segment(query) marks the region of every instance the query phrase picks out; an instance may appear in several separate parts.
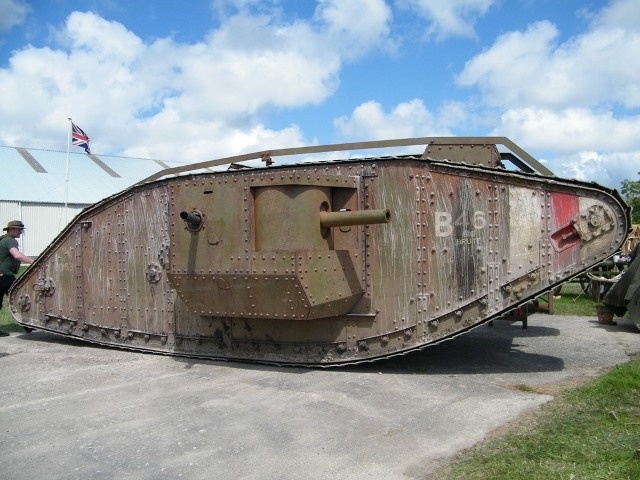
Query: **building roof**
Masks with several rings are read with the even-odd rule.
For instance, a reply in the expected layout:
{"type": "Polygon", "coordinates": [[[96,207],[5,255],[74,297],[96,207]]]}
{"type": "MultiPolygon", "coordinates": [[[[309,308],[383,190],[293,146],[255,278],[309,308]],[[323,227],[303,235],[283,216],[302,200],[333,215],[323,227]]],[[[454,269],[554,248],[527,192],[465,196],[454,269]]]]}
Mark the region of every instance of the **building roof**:
{"type": "Polygon", "coordinates": [[[183,166],[184,162],[104,155],[87,154],[83,152],[72,152],[5,146],[0,146],[0,164],[3,171],[0,175],[0,201],[13,201],[86,205],[91,204],[125,189],[143,179],[165,168],[183,166]]]}

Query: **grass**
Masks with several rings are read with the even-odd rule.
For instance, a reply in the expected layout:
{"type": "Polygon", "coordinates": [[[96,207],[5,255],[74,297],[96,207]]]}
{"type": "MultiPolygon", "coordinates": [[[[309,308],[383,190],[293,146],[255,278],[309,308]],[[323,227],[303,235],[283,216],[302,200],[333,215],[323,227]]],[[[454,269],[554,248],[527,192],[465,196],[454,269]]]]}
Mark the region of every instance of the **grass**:
{"type": "MultiPolygon", "coordinates": [[[[595,302],[590,293],[584,293],[580,283],[576,282],[568,282],[562,285],[559,293],[554,296],[554,315],[595,316],[595,302]]],[[[545,295],[537,300],[542,311],[548,308],[546,301],[547,296],[545,295]]]]}
{"type": "MultiPolygon", "coordinates": [[[[625,480],[640,479],[640,354],[636,354],[628,363],[614,367],[610,372],[586,385],[562,394],[539,411],[517,422],[506,434],[500,435],[465,452],[442,474],[446,480],[472,479],[476,480],[533,480],[560,479],[575,480],[616,479],[625,480]]],[[[595,316],[595,302],[590,294],[584,293],[579,283],[573,282],[564,284],[554,300],[554,314],[565,315],[595,316]]],[[[535,393],[535,389],[525,385],[516,385],[517,390],[535,393]]],[[[539,305],[544,309],[548,306],[539,298],[539,305]]]]}
{"type": "Polygon", "coordinates": [[[13,332],[24,332],[24,329],[14,320],[9,312],[8,299],[5,297],[2,310],[0,310],[0,329],[3,330],[13,332]]]}
{"type": "Polygon", "coordinates": [[[528,480],[545,479],[640,479],[640,355],[636,355],[630,362],[615,367],[605,375],[583,386],[565,393],[541,409],[537,414],[523,421],[510,432],[464,452],[461,458],[450,467],[446,480],[471,479],[477,480],[490,479],[528,480]]]}

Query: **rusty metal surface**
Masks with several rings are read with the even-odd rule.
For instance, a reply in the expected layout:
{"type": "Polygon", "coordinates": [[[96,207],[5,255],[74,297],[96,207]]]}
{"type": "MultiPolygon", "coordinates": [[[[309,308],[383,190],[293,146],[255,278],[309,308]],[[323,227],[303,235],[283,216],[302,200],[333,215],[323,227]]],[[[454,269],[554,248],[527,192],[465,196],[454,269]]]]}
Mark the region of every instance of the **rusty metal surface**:
{"type": "Polygon", "coordinates": [[[530,300],[615,253],[624,243],[629,226],[629,210],[616,192],[596,185],[507,170],[500,163],[501,155],[490,139],[431,141],[422,155],[372,158],[190,175],[139,184],[82,212],[13,286],[10,296],[12,314],[21,325],[64,334],[107,345],[168,354],[289,364],[328,366],[374,360],[425,347],[461,333],[530,300]]]}

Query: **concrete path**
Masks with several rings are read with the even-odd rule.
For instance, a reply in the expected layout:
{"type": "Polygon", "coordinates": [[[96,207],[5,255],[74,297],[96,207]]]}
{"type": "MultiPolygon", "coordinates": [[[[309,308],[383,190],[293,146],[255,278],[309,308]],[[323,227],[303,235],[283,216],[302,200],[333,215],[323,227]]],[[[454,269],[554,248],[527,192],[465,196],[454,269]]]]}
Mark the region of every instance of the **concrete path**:
{"type": "Polygon", "coordinates": [[[616,326],[600,326],[594,317],[561,317],[538,314],[530,317],[527,331],[519,323],[496,321],[493,327],[482,326],[454,340],[412,354],[375,363],[336,369],[320,370],[181,359],[102,348],[41,332],[0,337],[0,478],[8,480],[67,479],[373,479],[427,479],[454,455],[484,439],[490,432],[553,398],[563,387],[576,384],[628,359],[627,354],[640,351],[640,335],[633,324],[623,320],[616,326]],[[520,390],[517,385],[532,386],[538,394],[520,390]]]}

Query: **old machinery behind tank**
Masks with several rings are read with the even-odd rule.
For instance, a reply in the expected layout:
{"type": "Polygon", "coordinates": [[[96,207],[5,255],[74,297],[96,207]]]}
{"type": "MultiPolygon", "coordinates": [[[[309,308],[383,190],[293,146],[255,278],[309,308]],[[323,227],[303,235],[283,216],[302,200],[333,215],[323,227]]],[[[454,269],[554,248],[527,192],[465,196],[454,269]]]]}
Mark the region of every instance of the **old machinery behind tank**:
{"type": "Polygon", "coordinates": [[[559,178],[506,138],[422,138],[287,149],[261,152],[165,170],[84,210],[69,224],[16,283],[10,293],[11,314],[22,325],[109,346],[174,355],[298,365],[327,366],[369,361],[411,351],[448,339],[514,309],[611,256],[623,245],[630,225],[629,210],[616,191],[594,184],[559,178]],[[417,154],[339,159],[338,151],[422,145],[417,154]],[[336,160],[275,165],[277,158],[333,151],[336,160]],[[193,173],[228,163],[227,171],[193,173]],[[241,162],[260,158],[265,166],[248,167],[241,162]]]}

